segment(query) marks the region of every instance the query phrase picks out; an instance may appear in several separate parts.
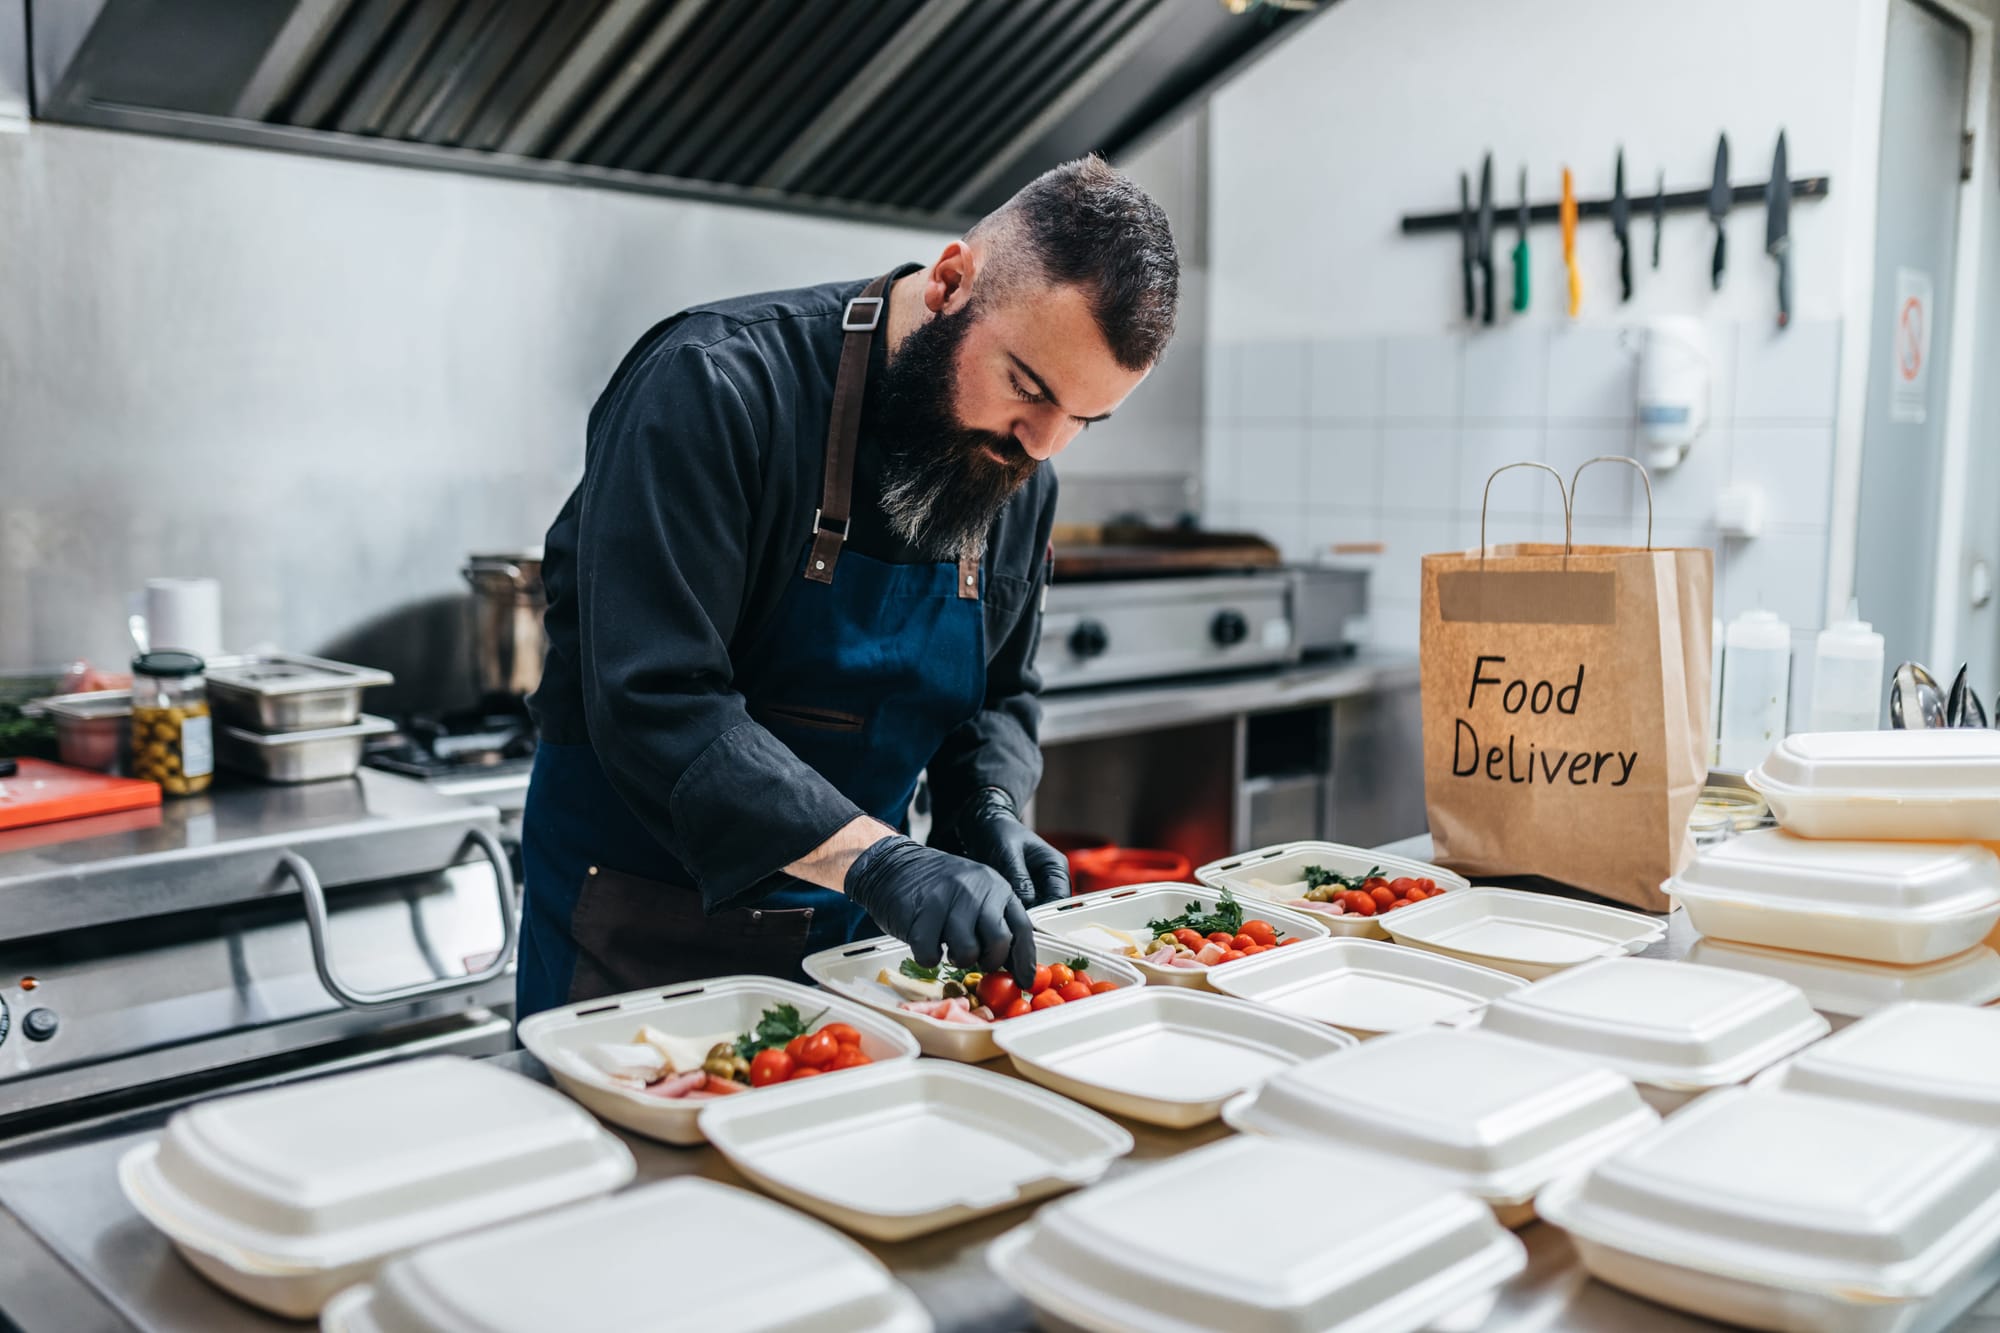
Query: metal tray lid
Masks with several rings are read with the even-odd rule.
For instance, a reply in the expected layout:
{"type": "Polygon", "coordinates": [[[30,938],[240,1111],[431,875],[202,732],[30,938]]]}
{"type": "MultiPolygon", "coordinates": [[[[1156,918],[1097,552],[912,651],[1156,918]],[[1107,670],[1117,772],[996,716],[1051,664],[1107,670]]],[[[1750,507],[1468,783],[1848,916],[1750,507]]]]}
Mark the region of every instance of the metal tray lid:
{"type": "Polygon", "coordinates": [[[1443,1174],[1451,1183],[1499,1206],[1526,1203],[1546,1182],[1588,1163],[1659,1124],[1659,1115],[1644,1103],[1629,1079],[1566,1053],[1480,1031],[1428,1028],[1385,1037],[1348,1052],[1288,1069],[1224,1108],[1224,1119],[1237,1129],[1322,1144],[1372,1149],[1443,1174]]]}
{"type": "Polygon", "coordinates": [[[1050,1205],[989,1248],[989,1263],[1036,1307],[1087,1327],[1286,1333],[1353,1328],[1417,1328],[1484,1296],[1526,1266],[1522,1242],[1501,1228],[1488,1207],[1447,1186],[1436,1175],[1378,1155],[1262,1138],[1231,1138],[1050,1205]],[[1217,1225],[1190,1225],[1190,1181],[1200,1181],[1198,1211],[1217,1225]]]}
{"type": "Polygon", "coordinates": [[[263,695],[289,695],[322,690],[376,687],[394,683],[394,675],[385,671],[299,654],[273,653],[220,658],[208,663],[204,673],[209,685],[263,695]]]}
{"type": "Polygon", "coordinates": [[[1884,797],[1924,801],[2000,797],[2000,731],[1988,729],[1937,729],[1933,730],[1801,733],[1784,737],[1747,779],[1756,791],[1836,797],[1884,797]]]}
{"type": "Polygon", "coordinates": [[[321,742],[363,738],[391,733],[397,729],[394,721],[362,712],[354,722],[339,726],[300,731],[266,733],[233,726],[225,726],[220,729],[234,740],[244,745],[266,750],[278,750],[321,742]]]}
{"type": "Polygon", "coordinates": [[[1861,1301],[1923,1299],[1990,1256],[2000,1239],[2000,1141],[1987,1132],[1910,1112],[1800,1093],[1728,1089],[1703,1098],[1669,1118],[1659,1129],[1544,1191],[1536,1205],[1547,1220],[1588,1240],[1668,1264],[1861,1301]]]}
{"type": "Polygon", "coordinates": [[[1912,1001],[1892,1005],[1809,1048],[1759,1080],[1759,1084],[1898,1107],[1990,1130],[2000,1129],[2000,1011],[1912,1001]]]}
{"type": "Polygon", "coordinates": [[[176,1240],[228,1256],[238,1265],[299,1271],[339,1267],[517,1215],[605,1192],[630,1181],[636,1169],[629,1149],[563,1096],[519,1075],[458,1057],[438,1056],[202,1103],[175,1114],[156,1141],[141,1145],[121,1163],[121,1182],[137,1210],[176,1240]]]}
{"type": "Polygon", "coordinates": [[[1614,958],[1582,965],[1491,1001],[1480,1021],[1483,1029],[1566,1050],[1605,1063],[1634,1080],[1672,1089],[1702,1089],[1740,1082],[1824,1035],[1831,1025],[1812,1009],[1803,992],[1786,982],[1739,971],[1654,959],[1614,958]]]}
{"type": "Polygon", "coordinates": [[[1977,844],[1819,840],[1803,838],[1776,828],[1749,832],[1706,848],[1665,887],[1673,895],[1754,902],[1796,911],[1823,911],[1829,913],[1935,917],[1983,910],[2000,902],[2000,856],[1977,844]]]}
{"type": "Polygon", "coordinates": [[[700,1179],[678,1179],[425,1247],[386,1265],[372,1284],[345,1292],[327,1310],[322,1325],[330,1333],[535,1333],[632,1333],[636,1330],[682,1328],[715,1333],[772,1333],[810,1329],[834,1333],[929,1333],[933,1322],[912,1294],[861,1246],[816,1221],[743,1190],[700,1179]]]}

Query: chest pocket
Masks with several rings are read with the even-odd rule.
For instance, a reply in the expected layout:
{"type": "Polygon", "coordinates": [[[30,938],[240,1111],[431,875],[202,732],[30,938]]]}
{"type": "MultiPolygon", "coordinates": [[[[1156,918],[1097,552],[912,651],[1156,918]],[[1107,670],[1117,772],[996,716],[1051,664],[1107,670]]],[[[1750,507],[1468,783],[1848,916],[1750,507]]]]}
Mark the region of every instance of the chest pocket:
{"type": "MultiPolygon", "coordinates": [[[[1040,613],[1036,580],[988,571],[982,590],[986,640],[985,645],[986,659],[990,664],[1026,616],[1038,622],[1040,613]]],[[[1030,632],[1039,635],[1038,627],[1030,626],[1030,632]]]]}

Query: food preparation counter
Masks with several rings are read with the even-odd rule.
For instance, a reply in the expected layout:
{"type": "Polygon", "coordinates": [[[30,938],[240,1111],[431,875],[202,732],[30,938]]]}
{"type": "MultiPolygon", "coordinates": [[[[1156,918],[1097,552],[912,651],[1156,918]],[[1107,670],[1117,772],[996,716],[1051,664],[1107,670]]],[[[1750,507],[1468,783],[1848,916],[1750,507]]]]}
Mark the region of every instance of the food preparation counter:
{"type": "Polygon", "coordinates": [[[1044,695],[1040,742],[1047,746],[1191,725],[1240,715],[1325,704],[1393,690],[1416,688],[1420,675],[1416,657],[1364,650],[1346,658],[1229,675],[1108,685],[1044,695]]]}

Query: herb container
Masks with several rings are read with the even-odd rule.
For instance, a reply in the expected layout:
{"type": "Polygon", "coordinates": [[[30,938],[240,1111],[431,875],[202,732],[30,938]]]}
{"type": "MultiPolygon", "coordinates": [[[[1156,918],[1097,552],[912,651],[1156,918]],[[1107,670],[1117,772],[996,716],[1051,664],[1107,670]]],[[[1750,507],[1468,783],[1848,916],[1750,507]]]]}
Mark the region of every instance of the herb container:
{"type": "Polygon", "coordinates": [[[197,794],[209,788],[214,772],[214,752],[210,708],[206,695],[203,658],[182,651],[158,651],[140,654],[132,660],[131,717],[132,776],[158,784],[165,794],[176,797],[197,794]]]}
{"type": "Polygon", "coordinates": [[[1273,845],[1204,865],[1195,871],[1197,882],[1214,889],[1228,888],[1240,896],[1278,902],[1289,910],[1309,912],[1334,935],[1376,939],[1389,938],[1382,916],[1334,915],[1331,903],[1313,903],[1303,900],[1313,878],[1307,871],[1315,869],[1343,879],[1378,874],[1392,881],[1398,878],[1427,878],[1447,892],[1468,888],[1468,880],[1437,865],[1351,846],[1310,840],[1273,845]]]}

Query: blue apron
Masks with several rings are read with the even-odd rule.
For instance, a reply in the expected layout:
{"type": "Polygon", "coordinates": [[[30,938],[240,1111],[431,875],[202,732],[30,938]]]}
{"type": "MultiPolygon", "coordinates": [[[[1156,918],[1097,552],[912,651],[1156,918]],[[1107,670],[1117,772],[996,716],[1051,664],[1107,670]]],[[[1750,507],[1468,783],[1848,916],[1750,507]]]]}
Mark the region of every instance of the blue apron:
{"type": "MultiPolygon", "coordinates": [[[[921,773],[948,734],[976,714],[984,699],[985,647],[977,561],[899,566],[843,550],[862,392],[885,277],[849,305],[828,438],[822,504],[795,576],[768,622],[748,644],[732,647],[737,682],[752,716],[867,814],[901,830],[921,773]]],[[[785,878],[746,907],[706,914],[693,876],[651,835],[614,789],[590,746],[542,744],[538,747],[523,818],[524,914],[517,984],[517,1016],[599,996],[704,977],[749,972],[803,979],[798,963],[812,952],[880,932],[844,895],[785,878]]]]}

